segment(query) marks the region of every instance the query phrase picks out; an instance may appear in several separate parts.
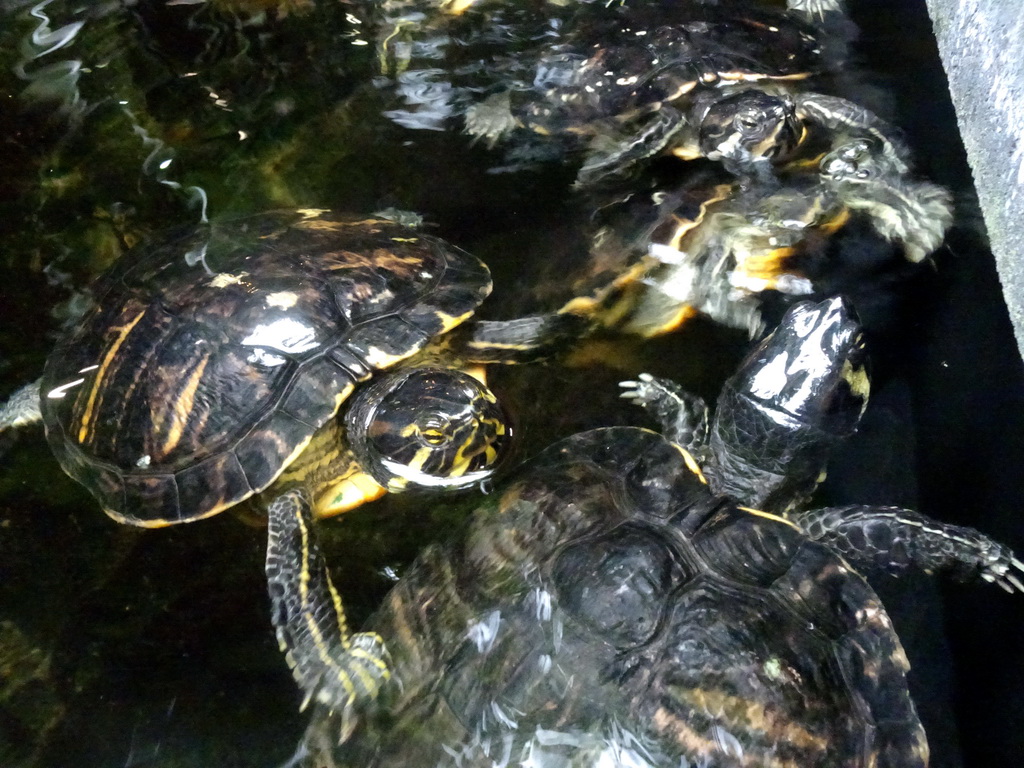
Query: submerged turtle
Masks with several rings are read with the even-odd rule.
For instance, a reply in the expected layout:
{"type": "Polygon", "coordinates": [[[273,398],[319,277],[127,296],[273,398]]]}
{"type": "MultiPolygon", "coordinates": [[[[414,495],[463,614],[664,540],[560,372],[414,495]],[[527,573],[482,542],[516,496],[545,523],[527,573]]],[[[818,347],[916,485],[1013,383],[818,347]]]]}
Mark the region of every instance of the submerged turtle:
{"type": "Polygon", "coordinates": [[[384,493],[411,487],[458,488],[488,478],[509,442],[509,428],[492,392],[461,367],[473,360],[515,360],[543,354],[558,335],[555,316],[473,324],[460,339],[458,352],[437,339],[468,319],[492,289],[489,271],[477,258],[441,240],[381,218],[358,218],[316,209],[274,212],[190,230],[128,254],[97,282],[95,307],[55,346],[41,380],[10,400],[0,417],[0,424],[14,424],[42,416],[49,444],[62,468],[95,496],[106,513],[120,522],[147,527],[168,526],[210,516],[270,488],[267,570],[276,632],[305,694],[344,708],[359,695],[372,695],[388,674],[382,638],[370,632],[349,636],[337,594],[326,577],[310,574],[303,553],[311,547],[312,528],[292,539],[290,531],[296,513],[337,514],[384,493]]]}
{"type": "Polygon", "coordinates": [[[541,453],[475,514],[463,543],[426,549],[368,625],[391,638],[396,680],[345,741],[338,744],[336,724],[320,710],[292,763],[296,766],[492,766],[496,765],[631,766],[907,767],[927,765],[928,746],[906,686],[907,659],[881,602],[855,567],[948,569],[965,578],[979,576],[1012,590],[1023,587],[1010,569],[1023,567],[1007,549],[972,529],[943,525],[910,511],[885,507],[832,508],[784,516],[746,505],[755,501],[782,510],[818,476],[825,446],[856,425],[867,396],[860,331],[841,299],[793,308],[773,336],[751,354],[720,398],[703,469],[685,446],[701,440],[673,388],[650,378],[629,384],[631,394],[662,422],[664,435],[631,426],[596,429],[564,439],[541,453]]]}
{"type": "Polygon", "coordinates": [[[647,196],[633,193],[601,210],[606,221],[593,237],[592,256],[595,263],[622,262],[632,253],[635,263],[590,296],[573,299],[566,308],[593,315],[600,324],[648,337],[667,332],[698,312],[730,327],[760,330],[765,292],[772,291],[789,297],[842,292],[870,293],[891,282],[936,251],[952,221],[951,195],[939,185],[910,177],[901,164],[893,164],[878,141],[862,137],[837,137],[837,145],[817,157],[780,167],[777,180],[770,184],[742,184],[714,166],[704,166],[685,176],[683,182],[658,188],[647,196]]]}
{"type": "Polygon", "coordinates": [[[546,135],[580,135],[589,142],[589,151],[577,180],[587,185],[658,154],[669,153],[685,159],[701,157],[722,161],[733,173],[766,175],[771,164],[789,159],[810,135],[853,129],[881,140],[894,162],[900,162],[906,151],[892,128],[868,110],[841,97],[807,91],[798,86],[827,69],[818,30],[794,13],[750,8],[748,4],[726,3],[710,5],[692,3],[615,6],[598,19],[579,22],[577,30],[540,57],[534,81],[523,85],[512,84],[467,109],[465,131],[493,143],[518,127],[546,135]]]}

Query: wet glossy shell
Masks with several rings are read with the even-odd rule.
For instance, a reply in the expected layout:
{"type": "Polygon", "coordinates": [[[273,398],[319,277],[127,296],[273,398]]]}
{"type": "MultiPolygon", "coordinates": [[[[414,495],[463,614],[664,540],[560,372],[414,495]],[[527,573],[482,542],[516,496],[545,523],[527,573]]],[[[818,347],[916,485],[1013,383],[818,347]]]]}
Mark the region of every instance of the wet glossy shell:
{"type": "Polygon", "coordinates": [[[387,637],[400,681],[381,719],[369,719],[338,752],[335,764],[365,768],[399,765],[478,766],[501,764],[502,755],[531,755],[533,765],[603,765],[600,755],[633,755],[621,765],[804,768],[925,766],[928,750],[906,686],[907,661],[884,608],[867,583],[833,552],[780,519],[745,511],[712,494],[688,468],[681,450],[657,434],[634,428],[610,428],[578,434],[549,448],[499,497],[477,512],[467,541],[455,551],[430,547],[396,587],[369,626],[387,637]]]}
{"type": "Polygon", "coordinates": [[[541,121],[554,110],[554,114],[585,121],[595,117],[626,114],[633,109],[673,102],[701,85],[714,87],[746,82],[802,80],[822,69],[821,51],[813,29],[785,13],[731,6],[724,8],[689,2],[672,4],[667,10],[665,4],[615,6],[615,13],[606,12],[604,22],[591,28],[584,23],[574,36],[581,55],[586,57],[568,86],[554,88],[549,95],[556,104],[536,105],[530,110],[532,118],[541,121]]]}
{"type": "Polygon", "coordinates": [[[488,270],[479,260],[440,240],[390,222],[308,210],[274,212],[194,230],[129,254],[96,286],[96,307],[57,346],[45,368],[42,405],[48,440],[64,470],[92,491],[107,512],[121,521],[150,526],[184,522],[211,515],[267,487],[334,413],[359,381],[410,356],[473,313],[492,287],[488,270]]]}

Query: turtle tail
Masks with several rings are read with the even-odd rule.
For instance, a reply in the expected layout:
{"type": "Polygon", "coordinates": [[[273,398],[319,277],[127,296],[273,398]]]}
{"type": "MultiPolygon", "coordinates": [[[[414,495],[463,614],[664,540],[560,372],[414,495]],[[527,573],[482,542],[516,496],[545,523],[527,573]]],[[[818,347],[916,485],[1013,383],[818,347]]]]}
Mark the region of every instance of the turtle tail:
{"type": "Polygon", "coordinates": [[[285,653],[296,680],[305,693],[302,709],[313,699],[343,716],[345,722],[353,707],[373,700],[390,676],[389,656],[382,639],[375,633],[350,634],[339,595],[332,583],[314,529],[310,504],[301,491],[291,490],[275,498],[268,508],[268,539],[266,567],[273,621],[281,650],[285,653]]]}

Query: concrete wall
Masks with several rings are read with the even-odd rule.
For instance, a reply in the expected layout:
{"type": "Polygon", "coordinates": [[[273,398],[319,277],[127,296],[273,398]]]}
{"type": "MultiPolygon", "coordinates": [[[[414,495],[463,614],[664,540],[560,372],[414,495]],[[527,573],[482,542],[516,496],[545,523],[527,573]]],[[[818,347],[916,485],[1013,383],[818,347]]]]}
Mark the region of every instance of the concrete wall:
{"type": "Polygon", "coordinates": [[[927,0],[961,133],[971,167],[1007,304],[1019,347],[1024,351],[1024,2],[1020,0],[927,0]]]}

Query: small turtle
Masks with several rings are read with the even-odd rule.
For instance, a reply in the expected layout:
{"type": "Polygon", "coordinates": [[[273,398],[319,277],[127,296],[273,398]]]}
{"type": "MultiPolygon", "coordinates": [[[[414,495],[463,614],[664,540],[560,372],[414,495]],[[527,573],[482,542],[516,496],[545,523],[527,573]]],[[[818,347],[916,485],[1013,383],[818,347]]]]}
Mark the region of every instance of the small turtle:
{"type": "Polygon", "coordinates": [[[346,511],[389,490],[466,487],[487,478],[503,455],[511,434],[493,393],[462,368],[472,360],[513,361],[544,353],[555,326],[543,317],[471,324],[454,349],[443,336],[468,319],[492,289],[489,271],[477,258],[441,240],[382,218],[358,218],[317,209],[278,211],[189,230],[130,252],[96,283],[96,306],[55,346],[41,380],[15,395],[0,415],[0,424],[13,425],[42,417],[49,443],[61,467],[95,496],[106,513],[119,522],[157,528],[207,518],[269,488],[267,569],[274,625],[307,701],[314,696],[345,709],[358,695],[372,695],[388,674],[383,640],[373,633],[349,635],[339,599],[325,574],[311,574],[303,554],[313,545],[311,527],[294,536],[290,525],[298,509],[324,516],[346,511]]]}
{"type": "Polygon", "coordinates": [[[761,304],[766,290],[792,297],[824,292],[871,290],[876,273],[884,272],[887,280],[907,262],[919,263],[939,247],[952,220],[952,198],[943,187],[910,177],[900,164],[893,164],[881,144],[869,137],[837,137],[837,145],[820,157],[780,167],[777,183],[747,185],[732,180],[712,166],[688,174],[682,184],[653,192],[647,200],[631,195],[628,212],[603,227],[594,238],[595,261],[605,262],[604,250],[641,254],[638,261],[595,295],[572,300],[575,311],[592,313],[605,325],[649,337],[669,331],[698,312],[726,325],[757,333],[762,327],[761,304]],[[857,241],[857,247],[846,247],[846,241],[857,241]]]}
{"type": "Polygon", "coordinates": [[[492,144],[517,127],[546,135],[582,135],[590,144],[578,177],[579,184],[592,184],[657,154],[670,153],[686,160],[701,157],[722,161],[733,173],[770,175],[770,165],[787,160],[814,133],[856,129],[879,139],[894,162],[902,162],[907,151],[893,129],[867,109],[841,97],[806,91],[801,85],[827,68],[817,30],[794,13],[750,8],[748,4],[679,3],[667,8],[664,4],[628,5],[605,11],[604,23],[578,23],[578,30],[540,56],[535,79],[525,87],[510,87],[488,97],[466,110],[465,131],[492,144]]]}
{"type": "Polygon", "coordinates": [[[663,423],[665,435],[634,427],[599,428],[561,440],[530,461],[508,485],[475,513],[464,542],[427,548],[368,624],[391,638],[396,682],[340,746],[331,720],[321,710],[291,764],[325,766],[460,766],[527,765],[596,766],[821,767],[902,768],[927,765],[929,747],[906,686],[907,659],[880,599],[854,567],[949,569],[963,577],[979,576],[1013,590],[1023,586],[1010,570],[1024,567],[1005,547],[971,529],[944,525],[903,509],[856,507],[780,515],[746,506],[751,497],[771,502],[796,475],[803,484],[818,474],[822,445],[855,426],[865,401],[864,351],[857,324],[840,299],[793,308],[772,338],[750,355],[719,401],[710,447],[717,459],[712,474],[682,444],[693,442],[661,395],[647,396],[636,382],[629,386],[663,423]],[[753,459],[724,455],[741,445],[753,459]],[[760,488],[766,477],[775,490],[765,495],[760,488]],[[723,488],[749,498],[721,495],[723,488]]]}

